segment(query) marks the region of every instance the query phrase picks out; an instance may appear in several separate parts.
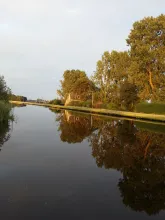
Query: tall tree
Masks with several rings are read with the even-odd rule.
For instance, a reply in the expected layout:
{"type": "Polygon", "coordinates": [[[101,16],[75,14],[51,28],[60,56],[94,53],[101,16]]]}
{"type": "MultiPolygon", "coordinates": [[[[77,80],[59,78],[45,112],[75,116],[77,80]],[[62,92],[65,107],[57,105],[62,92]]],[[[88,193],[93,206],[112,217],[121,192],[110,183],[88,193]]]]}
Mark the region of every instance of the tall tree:
{"type": "Polygon", "coordinates": [[[58,95],[63,99],[66,100],[67,97],[70,92],[72,92],[73,88],[78,81],[84,79],[82,80],[87,79],[88,79],[88,78],[85,72],[80,70],[66,70],[63,75],[63,80],[60,81],[61,85],[61,89],[59,90],[57,90],[58,95]]]}
{"type": "Polygon", "coordinates": [[[132,74],[132,77],[138,86],[140,90],[140,96],[142,100],[149,99],[156,100],[160,99],[164,99],[165,95],[164,84],[165,86],[165,15],[161,15],[155,18],[151,17],[144,18],[140,21],[134,23],[130,34],[127,40],[127,42],[130,47],[130,52],[132,64],[130,70],[130,74],[132,74]]]}
{"type": "Polygon", "coordinates": [[[128,78],[128,69],[130,66],[130,59],[129,55],[127,51],[121,52],[113,51],[110,53],[106,51],[103,55],[101,60],[98,61],[97,64],[96,70],[92,79],[96,85],[100,88],[100,96],[103,102],[110,102],[114,103],[119,101],[119,92],[121,83],[128,78]]]}
{"type": "Polygon", "coordinates": [[[120,93],[121,87],[126,80],[128,80],[129,76],[128,77],[128,72],[130,65],[131,62],[130,57],[127,51],[122,52],[112,51],[110,57],[111,70],[110,73],[110,85],[111,89],[109,94],[110,98],[109,96],[111,102],[117,104],[117,106],[120,102],[120,93]]]}
{"type": "Polygon", "coordinates": [[[7,85],[5,80],[3,76],[0,76],[0,100],[7,101],[8,101],[9,97],[9,96],[11,93],[11,91],[7,85]]]}
{"type": "Polygon", "coordinates": [[[100,96],[102,100],[102,101],[106,102],[108,98],[108,94],[110,85],[110,54],[107,50],[102,56],[101,61],[100,59],[97,63],[96,70],[93,77],[92,78],[93,82],[99,87],[100,91],[100,96]]]}
{"type": "Polygon", "coordinates": [[[92,92],[97,91],[97,89],[93,82],[91,80],[90,81],[88,77],[84,77],[79,79],[75,82],[75,83],[72,88],[72,91],[77,94],[80,95],[83,100],[90,100],[91,98],[92,92]]]}
{"type": "Polygon", "coordinates": [[[128,82],[129,81],[126,81],[121,84],[120,93],[120,99],[121,107],[124,107],[125,110],[133,111],[136,103],[137,103],[139,99],[138,94],[138,89],[136,85],[128,82]]]}

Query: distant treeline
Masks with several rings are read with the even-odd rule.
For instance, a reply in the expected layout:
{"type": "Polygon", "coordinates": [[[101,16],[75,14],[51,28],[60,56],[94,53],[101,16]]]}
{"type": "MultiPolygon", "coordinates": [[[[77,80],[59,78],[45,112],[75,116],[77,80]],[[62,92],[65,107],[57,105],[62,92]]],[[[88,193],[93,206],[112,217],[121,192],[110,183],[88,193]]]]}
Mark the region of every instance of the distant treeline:
{"type": "Polygon", "coordinates": [[[63,78],[60,82],[60,88],[57,92],[60,97],[61,101],[67,105],[77,105],[91,107],[100,107],[113,109],[130,110],[134,110],[137,103],[149,101],[152,102],[164,102],[165,98],[165,15],[161,15],[157,17],[147,17],[134,23],[126,42],[128,46],[128,51],[108,51],[104,52],[101,58],[96,65],[96,69],[91,78],[89,78],[85,72],[80,70],[66,70],[63,75],[63,78]]]}
{"type": "Polygon", "coordinates": [[[27,101],[27,97],[22,96],[18,95],[11,94],[9,97],[10,100],[15,101],[19,101],[26,102],[27,101]]]}

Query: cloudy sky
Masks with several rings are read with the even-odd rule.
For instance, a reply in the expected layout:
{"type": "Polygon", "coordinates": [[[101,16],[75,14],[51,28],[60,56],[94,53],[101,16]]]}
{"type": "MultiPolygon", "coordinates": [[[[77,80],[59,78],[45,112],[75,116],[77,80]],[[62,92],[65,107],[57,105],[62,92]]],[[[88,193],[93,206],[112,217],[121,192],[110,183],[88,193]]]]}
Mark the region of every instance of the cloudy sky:
{"type": "Polygon", "coordinates": [[[101,57],[102,53],[107,50],[123,50],[127,49],[125,40],[127,37],[134,22],[146,16],[156,16],[165,12],[165,0],[0,0],[0,75],[4,75],[8,84],[14,93],[24,95],[30,98],[36,98],[53,99],[56,95],[56,91],[59,86],[59,81],[62,77],[64,70],[69,69],[81,69],[86,71],[89,77],[95,69],[97,60],[101,57]]]}

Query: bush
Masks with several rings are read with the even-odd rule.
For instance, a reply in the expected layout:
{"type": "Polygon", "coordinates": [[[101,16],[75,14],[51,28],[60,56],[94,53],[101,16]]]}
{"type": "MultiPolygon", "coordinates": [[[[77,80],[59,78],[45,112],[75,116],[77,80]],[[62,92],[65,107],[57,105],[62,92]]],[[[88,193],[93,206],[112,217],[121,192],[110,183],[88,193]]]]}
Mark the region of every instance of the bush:
{"type": "Polygon", "coordinates": [[[100,103],[98,104],[94,104],[94,108],[104,109],[113,110],[118,110],[118,106],[116,104],[112,103],[100,103]]]}
{"type": "MultiPolygon", "coordinates": [[[[86,100],[88,101],[72,101],[66,106],[72,106],[83,107],[92,108],[92,101],[90,100],[86,100]]],[[[118,106],[116,104],[112,103],[102,103],[98,105],[94,104],[94,108],[99,108],[113,110],[117,110],[118,108],[118,106]]]]}
{"type": "Polygon", "coordinates": [[[92,103],[91,100],[86,100],[88,101],[85,101],[82,103],[84,108],[85,107],[91,108],[92,107],[92,103]]]}
{"type": "Polygon", "coordinates": [[[111,110],[118,110],[118,106],[116,104],[112,103],[107,103],[109,104],[105,104],[105,108],[111,110]]]}
{"type": "Polygon", "coordinates": [[[69,102],[67,106],[73,106],[84,107],[91,108],[92,107],[92,103],[91,100],[86,100],[88,101],[71,101],[70,104],[69,102]]]}
{"type": "Polygon", "coordinates": [[[52,99],[49,103],[49,104],[58,105],[62,105],[62,101],[59,99],[54,99],[53,101],[52,99]]]}
{"type": "Polygon", "coordinates": [[[165,103],[151,103],[143,102],[145,103],[140,103],[136,105],[136,112],[149,113],[157,114],[161,114],[165,115],[165,103]]]}

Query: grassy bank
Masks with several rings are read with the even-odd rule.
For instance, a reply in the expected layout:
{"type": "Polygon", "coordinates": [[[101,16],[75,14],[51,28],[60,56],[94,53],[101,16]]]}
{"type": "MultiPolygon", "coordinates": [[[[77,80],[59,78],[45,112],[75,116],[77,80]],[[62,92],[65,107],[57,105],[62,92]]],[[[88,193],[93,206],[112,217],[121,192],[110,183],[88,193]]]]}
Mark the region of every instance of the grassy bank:
{"type": "Polygon", "coordinates": [[[150,114],[154,114],[165,115],[165,103],[139,103],[136,107],[136,112],[138,112],[150,114]]]}
{"type": "Polygon", "coordinates": [[[13,118],[11,114],[11,104],[10,103],[6,103],[2,101],[0,101],[0,123],[4,122],[10,119],[14,119],[13,118]]]}
{"type": "Polygon", "coordinates": [[[11,101],[11,103],[24,104],[30,105],[43,106],[51,108],[61,109],[72,110],[83,112],[91,113],[96,114],[107,115],[114,116],[125,117],[132,118],[143,119],[151,121],[158,121],[165,122],[165,115],[150,114],[140,113],[132,112],[120,111],[112,110],[102,109],[98,109],[82,107],[68,106],[64,106],[48,104],[44,104],[31,102],[27,102],[23,103],[24,102],[19,102],[11,101]]]}

